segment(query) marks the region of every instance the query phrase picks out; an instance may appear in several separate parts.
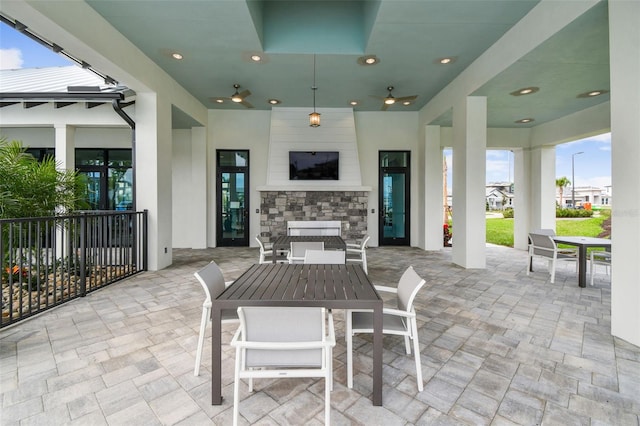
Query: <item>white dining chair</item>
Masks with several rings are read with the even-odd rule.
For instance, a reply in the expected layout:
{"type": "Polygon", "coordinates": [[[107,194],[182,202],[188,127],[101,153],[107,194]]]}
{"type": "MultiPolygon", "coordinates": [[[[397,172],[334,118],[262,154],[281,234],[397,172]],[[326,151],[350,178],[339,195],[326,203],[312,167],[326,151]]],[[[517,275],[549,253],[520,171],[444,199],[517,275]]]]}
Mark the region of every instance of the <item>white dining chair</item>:
{"type": "Polygon", "coordinates": [[[269,239],[257,234],[255,238],[259,246],[260,251],[259,260],[259,264],[273,263],[273,257],[275,256],[276,263],[287,263],[288,261],[287,257],[289,252],[286,250],[275,250],[272,243],[267,240],[269,239]]]}
{"type": "Polygon", "coordinates": [[[345,251],[341,250],[312,250],[306,249],[305,255],[303,263],[306,264],[345,264],[345,251]]]}
{"type": "Polygon", "coordinates": [[[602,250],[592,250],[590,253],[590,285],[594,287],[594,277],[595,269],[596,265],[600,265],[605,267],[605,271],[608,275],[610,274],[611,260],[611,252],[602,250]]]}
{"type": "Polygon", "coordinates": [[[230,344],[236,348],[234,393],[233,424],[237,426],[239,414],[239,388],[241,379],[249,379],[249,392],[253,392],[253,378],[282,378],[321,377],[325,379],[325,424],[330,425],[330,393],[332,389],[332,349],[335,345],[335,334],[332,313],[321,307],[264,307],[255,306],[238,308],[240,326],[230,344]]]}
{"type": "Polygon", "coordinates": [[[290,264],[300,264],[304,263],[304,257],[307,250],[324,250],[324,242],[320,241],[296,241],[290,243],[290,249],[288,259],[290,264]]]}
{"type": "Polygon", "coordinates": [[[255,238],[259,246],[260,251],[259,258],[259,262],[257,262],[261,264],[268,263],[272,263],[273,259],[273,248],[271,244],[267,240],[267,239],[257,234],[255,238]]]}
{"type": "MultiPolygon", "coordinates": [[[[202,286],[205,293],[205,299],[203,305],[198,341],[194,371],[194,376],[198,376],[201,363],[201,359],[204,339],[207,324],[211,318],[211,312],[212,300],[218,297],[232,282],[225,282],[222,272],[217,264],[213,261],[205,267],[193,274],[202,286]]],[[[238,322],[239,320],[235,310],[223,310],[221,314],[222,316],[222,323],[238,322]]]]}
{"type": "Polygon", "coordinates": [[[346,263],[360,263],[362,266],[365,273],[368,273],[366,251],[368,242],[370,239],[370,235],[365,235],[359,243],[347,243],[346,256],[347,254],[346,263]]]}
{"type": "MultiPolygon", "coordinates": [[[[403,274],[398,284],[397,288],[384,286],[374,286],[378,292],[396,293],[397,308],[383,308],[383,334],[388,334],[404,336],[406,353],[411,355],[411,348],[410,341],[413,341],[416,370],[416,378],[419,392],[423,390],[419,342],[418,337],[416,315],[413,303],[418,291],[424,286],[425,282],[410,266],[403,274]]],[[[346,324],[345,337],[347,345],[347,380],[348,388],[353,388],[353,335],[363,333],[373,334],[373,312],[368,310],[347,310],[345,314],[346,324]]]]}
{"type": "Polygon", "coordinates": [[[527,269],[527,275],[530,275],[532,262],[534,258],[541,258],[547,260],[551,278],[549,282],[554,283],[555,279],[556,265],[556,261],[572,261],[576,262],[576,268],[578,258],[576,252],[561,252],[558,248],[556,243],[550,235],[543,234],[529,233],[529,239],[530,243],[528,252],[529,256],[529,266],[527,269]]]}

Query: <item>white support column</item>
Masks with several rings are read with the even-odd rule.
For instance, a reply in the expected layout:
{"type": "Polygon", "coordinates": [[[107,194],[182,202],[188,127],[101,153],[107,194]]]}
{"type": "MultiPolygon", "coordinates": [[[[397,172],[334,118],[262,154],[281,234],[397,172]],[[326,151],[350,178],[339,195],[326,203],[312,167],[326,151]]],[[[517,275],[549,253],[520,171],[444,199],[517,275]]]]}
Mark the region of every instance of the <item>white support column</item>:
{"type": "Polygon", "coordinates": [[[148,209],[148,270],[158,270],[170,265],[172,261],[172,169],[171,165],[172,153],[171,104],[165,100],[159,98],[158,94],[151,92],[138,92],[136,100],[136,205],[138,210],[148,209]]]}
{"type": "Polygon", "coordinates": [[[441,139],[440,134],[440,126],[426,126],[425,131],[425,149],[424,153],[425,157],[424,184],[425,191],[424,195],[425,205],[424,225],[425,233],[425,250],[439,250],[443,248],[443,192],[442,188],[443,184],[443,153],[440,144],[441,139]]]}
{"type": "Polygon", "coordinates": [[[640,1],[609,0],[609,17],[611,104],[612,174],[613,199],[612,206],[612,237],[611,318],[612,334],[640,347],[640,285],[638,285],[640,274],[640,212],[640,135],[640,73],[640,1]]]}
{"type": "Polygon", "coordinates": [[[520,149],[513,149],[514,159],[514,248],[523,250],[527,250],[528,242],[529,225],[531,221],[531,188],[529,184],[531,173],[531,155],[529,150],[520,149]]]}
{"type": "Polygon", "coordinates": [[[197,249],[207,248],[207,242],[208,228],[207,215],[209,187],[208,183],[207,164],[208,157],[207,152],[207,148],[206,127],[193,127],[191,130],[191,186],[190,190],[191,194],[190,216],[191,242],[192,248],[197,249]]]}
{"type": "Polygon", "coordinates": [[[65,170],[75,170],[75,127],[67,125],[55,125],[55,154],[56,162],[59,163],[58,168],[65,170]]]}
{"type": "Polygon", "coordinates": [[[543,147],[533,148],[531,152],[531,189],[530,220],[528,233],[532,230],[544,228],[549,229],[555,229],[555,205],[555,195],[556,191],[555,182],[555,160],[556,156],[555,147],[543,147]]]}
{"type": "MultiPolygon", "coordinates": [[[[75,127],[67,125],[61,124],[55,126],[55,157],[57,165],[57,169],[62,170],[75,170],[75,127]]],[[[58,227],[56,229],[57,236],[55,241],[67,241],[71,237],[69,234],[70,230],[66,228],[58,227]]],[[[57,258],[64,258],[72,254],[68,252],[68,248],[61,244],[57,244],[55,250],[57,258]]],[[[58,212],[65,214],[62,210],[58,212]]]]}
{"type": "Polygon", "coordinates": [[[454,106],[453,111],[453,239],[452,258],[453,262],[466,268],[486,268],[486,234],[485,203],[486,173],[487,105],[485,97],[468,97],[454,106]]]}

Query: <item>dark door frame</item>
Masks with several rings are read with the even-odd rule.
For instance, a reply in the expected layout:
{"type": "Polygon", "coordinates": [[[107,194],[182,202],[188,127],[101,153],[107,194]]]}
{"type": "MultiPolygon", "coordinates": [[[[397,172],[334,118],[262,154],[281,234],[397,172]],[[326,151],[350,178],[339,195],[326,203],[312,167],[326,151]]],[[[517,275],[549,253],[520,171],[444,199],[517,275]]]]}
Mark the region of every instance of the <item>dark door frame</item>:
{"type": "Polygon", "coordinates": [[[411,199],[410,195],[411,191],[411,151],[407,150],[380,150],[378,162],[379,170],[379,191],[378,198],[379,224],[378,229],[379,245],[387,245],[406,246],[410,245],[411,211],[411,199]],[[383,196],[384,192],[383,179],[385,173],[402,173],[405,177],[405,192],[404,196],[405,206],[405,234],[404,238],[385,238],[384,235],[384,201],[383,196]],[[382,154],[390,152],[406,153],[407,157],[407,166],[389,166],[391,167],[382,166],[382,154]]]}
{"type": "Polygon", "coordinates": [[[249,246],[250,225],[249,220],[250,203],[249,178],[249,157],[250,151],[247,149],[217,149],[216,152],[216,246],[249,246]],[[244,173],[244,210],[243,214],[245,227],[244,232],[244,237],[240,238],[224,238],[224,233],[222,211],[222,173],[244,173]],[[247,162],[246,166],[232,166],[220,165],[220,153],[225,152],[237,152],[244,151],[247,153],[247,162]]]}

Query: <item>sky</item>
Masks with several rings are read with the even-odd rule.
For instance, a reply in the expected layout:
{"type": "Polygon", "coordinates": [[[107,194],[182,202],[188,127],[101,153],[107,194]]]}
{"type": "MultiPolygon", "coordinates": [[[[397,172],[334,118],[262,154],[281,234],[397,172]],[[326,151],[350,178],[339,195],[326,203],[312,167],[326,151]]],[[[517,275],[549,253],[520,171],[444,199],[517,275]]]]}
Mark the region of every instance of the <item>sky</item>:
{"type": "MultiPolygon", "coordinates": [[[[610,132],[602,135],[562,144],[556,147],[556,178],[565,176],[572,182],[572,155],[574,159],[575,187],[591,186],[604,188],[604,186],[611,185],[611,151],[610,132]]],[[[14,69],[73,65],[71,61],[60,55],[46,48],[3,23],[0,23],[0,69],[14,69]]],[[[486,183],[512,181],[514,177],[513,166],[513,153],[506,150],[488,150],[486,154],[486,183]]],[[[450,191],[452,179],[451,150],[445,150],[449,172],[448,181],[450,191]]]]}

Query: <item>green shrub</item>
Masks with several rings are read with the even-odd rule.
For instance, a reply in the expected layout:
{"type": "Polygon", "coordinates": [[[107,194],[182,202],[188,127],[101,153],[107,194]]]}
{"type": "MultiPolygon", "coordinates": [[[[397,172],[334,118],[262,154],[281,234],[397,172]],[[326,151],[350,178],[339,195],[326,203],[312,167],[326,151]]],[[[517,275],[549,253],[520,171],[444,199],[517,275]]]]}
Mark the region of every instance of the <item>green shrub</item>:
{"type": "Polygon", "coordinates": [[[594,211],[583,209],[575,209],[567,208],[569,209],[557,208],[556,211],[556,217],[565,218],[592,217],[594,211]]]}
{"type": "Polygon", "coordinates": [[[19,141],[8,141],[4,138],[0,138],[0,218],[15,218],[45,216],[54,215],[56,211],[68,212],[82,205],[84,187],[81,179],[76,172],[67,170],[57,170],[57,164],[54,158],[48,156],[39,162],[29,154],[19,141]]]}
{"type": "Polygon", "coordinates": [[[506,218],[512,218],[514,217],[514,213],[513,208],[507,208],[503,210],[503,217],[506,218]]]}

